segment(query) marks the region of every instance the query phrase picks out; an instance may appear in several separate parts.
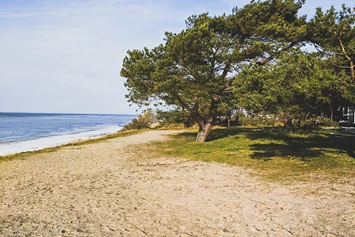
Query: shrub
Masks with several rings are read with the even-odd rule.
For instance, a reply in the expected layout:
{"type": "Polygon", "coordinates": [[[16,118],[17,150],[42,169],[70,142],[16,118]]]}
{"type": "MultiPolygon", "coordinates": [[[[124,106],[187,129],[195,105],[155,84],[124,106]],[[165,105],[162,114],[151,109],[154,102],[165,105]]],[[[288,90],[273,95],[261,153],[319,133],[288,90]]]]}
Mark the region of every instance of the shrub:
{"type": "Polygon", "coordinates": [[[123,129],[123,130],[127,130],[142,129],[150,128],[150,125],[154,122],[155,118],[155,116],[152,110],[145,110],[143,114],[139,114],[137,118],[133,119],[131,123],[125,125],[123,129]]]}
{"type": "Polygon", "coordinates": [[[182,111],[178,109],[175,110],[169,111],[157,111],[157,119],[160,121],[162,121],[162,125],[166,127],[172,126],[175,127],[181,127],[182,124],[184,128],[185,127],[189,127],[193,126],[194,123],[188,111],[182,111]]]}
{"type": "Polygon", "coordinates": [[[267,126],[274,126],[276,123],[277,125],[277,120],[275,118],[264,116],[252,116],[254,117],[242,115],[240,116],[239,117],[239,121],[240,125],[245,126],[256,126],[260,127],[267,126]]]}

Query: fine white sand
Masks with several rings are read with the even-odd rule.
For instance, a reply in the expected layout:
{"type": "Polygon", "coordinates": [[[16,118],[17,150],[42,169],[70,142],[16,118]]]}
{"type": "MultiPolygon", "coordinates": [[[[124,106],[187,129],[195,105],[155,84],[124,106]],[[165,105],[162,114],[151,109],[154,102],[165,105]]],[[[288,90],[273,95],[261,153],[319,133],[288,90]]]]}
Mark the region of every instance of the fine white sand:
{"type": "Polygon", "coordinates": [[[212,162],[208,163],[191,161],[179,158],[152,157],[144,152],[144,147],[149,145],[149,141],[166,139],[165,135],[174,131],[153,131],[122,138],[117,138],[89,145],[66,147],[54,152],[39,154],[20,159],[0,162],[0,236],[283,236],[355,236],[355,178],[339,182],[330,182],[324,179],[311,183],[296,183],[288,185],[263,181],[246,169],[212,162]]]}

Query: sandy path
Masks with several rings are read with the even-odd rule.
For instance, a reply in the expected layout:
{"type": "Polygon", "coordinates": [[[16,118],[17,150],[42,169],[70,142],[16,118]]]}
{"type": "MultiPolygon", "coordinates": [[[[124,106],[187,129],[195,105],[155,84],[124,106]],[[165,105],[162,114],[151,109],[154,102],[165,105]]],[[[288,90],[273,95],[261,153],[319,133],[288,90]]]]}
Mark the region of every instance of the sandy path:
{"type": "Polygon", "coordinates": [[[22,160],[15,160],[0,163],[0,236],[355,236],[355,196],[354,179],[342,184],[331,184],[326,181],[321,181],[313,185],[299,183],[289,186],[261,181],[242,168],[220,164],[189,161],[180,159],[150,157],[134,148],[138,145],[143,147],[145,142],[160,139],[172,131],[154,131],[123,138],[118,138],[90,145],[63,148],[51,153],[35,155],[22,160]]]}

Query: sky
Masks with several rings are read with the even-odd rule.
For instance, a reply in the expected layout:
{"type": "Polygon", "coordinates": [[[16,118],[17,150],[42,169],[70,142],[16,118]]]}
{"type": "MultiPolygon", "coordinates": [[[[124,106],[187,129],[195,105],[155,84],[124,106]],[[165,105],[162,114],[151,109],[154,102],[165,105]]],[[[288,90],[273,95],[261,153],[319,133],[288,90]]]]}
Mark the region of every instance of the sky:
{"type": "MultiPolygon", "coordinates": [[[[234,6],[243,7],[249,0],[110,0],[0,0],[0,112],[34,112],[69,113],[136,114],[138,107],[129,105],[125,97],[127,91],[124,85],[125,80],[119,74],[127,50],[140,49],[145,47],[152,48],[162,43],[165,31],[177,33],[185,28],[185,19],[191,15],[208,12],[212,15],[230,14],[234,6]]],[[[307,0],[300,13],[312,17],[317,6],[327,9],[332,5],[339,7],[342,3],[355,7],[355,0],[307,0]]]]}

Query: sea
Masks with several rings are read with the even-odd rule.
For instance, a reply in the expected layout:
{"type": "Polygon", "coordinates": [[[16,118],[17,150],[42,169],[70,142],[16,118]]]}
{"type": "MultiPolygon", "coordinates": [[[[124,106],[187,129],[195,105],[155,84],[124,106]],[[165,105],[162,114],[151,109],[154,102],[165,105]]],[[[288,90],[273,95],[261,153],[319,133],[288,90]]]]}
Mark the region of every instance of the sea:
{"type": "Polygon", "coordinates": [[[0,112],[0,156],[29,151],[33,151],[65,144],[75,141],[95,138],[117,132],[122,129],[125,124],[129,123],[133,119],[138,115],[108,114],[70,114],[48,113],[14,113],[0,112]]]}

